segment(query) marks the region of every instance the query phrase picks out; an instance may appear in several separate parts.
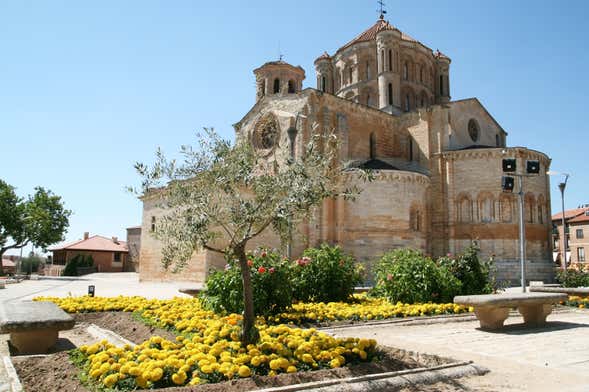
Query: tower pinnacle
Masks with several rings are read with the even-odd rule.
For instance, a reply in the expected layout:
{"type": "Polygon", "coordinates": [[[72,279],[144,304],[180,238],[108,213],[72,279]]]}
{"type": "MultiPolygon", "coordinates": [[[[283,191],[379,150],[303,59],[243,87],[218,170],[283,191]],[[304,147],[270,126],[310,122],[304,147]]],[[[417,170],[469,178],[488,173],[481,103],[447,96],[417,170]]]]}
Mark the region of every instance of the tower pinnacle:
{"type": "Polygon", "coordinates": [[[384,19],[384,15],[388,12],[384,9],[386,5],[383,0],[378,0],[377,3],[379,5],[379,9],[376,11],[380,13],[380,18],[381,20],[384,19]]]}

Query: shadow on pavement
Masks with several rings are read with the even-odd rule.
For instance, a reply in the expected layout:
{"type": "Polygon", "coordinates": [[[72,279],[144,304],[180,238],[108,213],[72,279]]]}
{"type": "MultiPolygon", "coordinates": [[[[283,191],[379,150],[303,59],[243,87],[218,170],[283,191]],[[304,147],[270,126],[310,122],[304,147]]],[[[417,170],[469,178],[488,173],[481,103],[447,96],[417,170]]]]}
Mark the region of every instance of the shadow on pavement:
{"type": "Polygon", "coordinates": [[[478,328],[476,328],[477,330],[489,333],[497,334],[516,335],[521,335],[545,333],[556,331],[580,328],[589,328],[589,324],[557,321],[550,321],[545,324],[537,327],[522,324],[513,324],[505,326],[503,328],[496,330],[489,330],[478,328]]]}

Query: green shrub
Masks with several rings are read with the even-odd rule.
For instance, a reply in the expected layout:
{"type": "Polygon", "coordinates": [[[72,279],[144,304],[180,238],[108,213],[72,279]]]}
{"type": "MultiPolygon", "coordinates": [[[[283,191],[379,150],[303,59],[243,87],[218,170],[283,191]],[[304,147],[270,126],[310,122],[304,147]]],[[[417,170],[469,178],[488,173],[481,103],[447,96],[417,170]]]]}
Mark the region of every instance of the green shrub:
{"type": "MultiPolygon", "coordinates": [[[[250,266],[254,298],[254,309],[256,314],[268,315],[283,311],[292,304],[292,288],[290,282],[290,276],[291,264],[276,252],[265,249],[260,249],[247,255],[250,266]]],[[[206,281],[206,289],[200,297],[206,307],[216,312],[243,313],[243,284],[238,260],[229,260],[223,271],[211,271],[206,281]]]]}
{"type": "Polygon", "coordinates": [[[94,263],[92,256],[83,254],[78,254],[71,259],[66,265],[62,273],[62,276],[77,276],[77,268],[82,267],[93,267],[94,263]]]}
{"type": "Polygon", "coordinates": [[[491,271],[491,260],[483,262],[479,261],[478,254],[479,248],[473,245],[467,248],[464,252],[456,257],[449,255],[438,259],[437,264],[449,270],[462,284],[460,294],[467,295],[488,294],[494,292],[494,283],[491,271]]]}
{"type": "Polygon", "coordinates": [[[31,253],[29,256],[22,259],[20,268],[21,272],[26,273],[33,273],[38,272],[39,266],[43,263],[43,259],[41,259],[38,255],[31,253]]]}
{"type": "Polygon", "coordinates": [[[566,271],[559,269],[556,272],[556,278],[557,282],[563,285],[563,287],[585,287],[589,286],[589,271],[585,271],[584,269],[574,269],[569,267],[566,271]]]}
{"type": "Polygon", "coordinates": [[[454,296],[461,292],[461,282],[444,266],[439,266],[431,259],[422,255],[419,251],[407,249],[398,249],[384,254],[375,267],[376,286],[371,294],[385,297],[392,302],[414,303],[437,302],[452,302],[454,296]]]}
{"type": "Polygon", "coordinates": [[[362,282],[361,269],[352,256],[345,254],[341,248],[337,246],[331,247],[326,243],[317,248],[310,248],[305,250],[302,258],[295,261],[292,272],[293,297],[297,300],[308,302],[329,302],[346,301],[353,293],[354,287],[362,282]]]}

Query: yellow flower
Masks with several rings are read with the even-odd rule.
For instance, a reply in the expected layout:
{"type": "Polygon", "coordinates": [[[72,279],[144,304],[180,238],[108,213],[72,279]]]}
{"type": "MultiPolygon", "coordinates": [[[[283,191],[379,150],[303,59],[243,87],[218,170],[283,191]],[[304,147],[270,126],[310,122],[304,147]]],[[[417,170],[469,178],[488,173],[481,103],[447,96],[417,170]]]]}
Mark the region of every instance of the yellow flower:
{"type": "Polygon", "coordinates": [[[172,381],[177,385],[183,385],[187,378],[187,376],[185,372],[179,371],[181,372],[175,373],[172,376],[172,381]]]}
{"type": "Polygon", "coordinates": [[[244,365],[240,366],[238,371],[238,375],[243,378],[250,377],[251,375],[251,371],[249,367],[244,365]]]}

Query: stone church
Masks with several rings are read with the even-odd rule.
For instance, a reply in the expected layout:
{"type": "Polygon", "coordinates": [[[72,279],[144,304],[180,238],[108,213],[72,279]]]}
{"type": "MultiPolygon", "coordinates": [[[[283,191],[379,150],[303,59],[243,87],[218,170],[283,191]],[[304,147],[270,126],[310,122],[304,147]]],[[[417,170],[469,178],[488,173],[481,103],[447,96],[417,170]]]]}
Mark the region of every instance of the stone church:
{"type": "MultiPolygon", "coordinates": [[[[544,153],[523,147],[507,147],[507,133],[476,97],[451,101],[450,58],[439,51],[435,51],[393,26],[381,16],[374,25],[331,54],[325,52],[315,60],[316,88],[302,88],[305,70],[282,61],[269,62],[254,70],[256,81],[256,103],[235,126],[236,141],[249,143],[276,159],[284,159],[291,154],[299,157],[312,134],[334,132],[341,143],[340,158],[358,167],[373,169],[376,177],[373,182],[363,182],[352,170],[345,179],[363,189],[356,201],[325,200],[313,220],[299,227],[300,234],[293,244],[293,256],[297,257],[307,247],[325,242],[339,245],[369,268],[384,252],[401,247],[415,248],[435,257],[458,253],[474,242],[480,247],[482,258],[494,257],[499,279],[517,282],[519,278],[518,233],[518,206],[517,195],[501,192],[502,158],[516,158],[519,169],[530,159],[540,161],[540,175],[524,179],[527,249],[527,278],[531,280],[551,280],[553,271],[551,256],[550,188],[547,173],[551,159],[544,153]]],[[[221,268],[224,263],[218,256],[206,251],[195,254],[191,263],[179,276],[161,270],[161,250],[150,231],[160,213],[155,199],[147,197],[144,202],[139,272],[142,280],[191,280],[203,282],[209,268],[221,268]]],[[[268,232],[251,245],[280,246],[278,239],[268,232]]]]}

